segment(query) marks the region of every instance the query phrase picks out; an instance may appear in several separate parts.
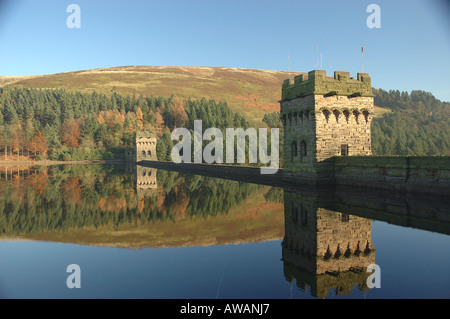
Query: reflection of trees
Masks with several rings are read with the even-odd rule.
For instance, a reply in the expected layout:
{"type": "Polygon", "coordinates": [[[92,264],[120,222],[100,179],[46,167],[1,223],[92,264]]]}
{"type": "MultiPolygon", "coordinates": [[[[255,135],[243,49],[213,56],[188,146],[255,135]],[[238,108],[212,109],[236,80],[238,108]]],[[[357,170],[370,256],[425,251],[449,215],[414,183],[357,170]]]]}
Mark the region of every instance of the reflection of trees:
{"type": "Polygon", "coordinates": [[[258,185],[198,176],[185,176],[175,172],[157,171],[158,189],[152,196],[138,195],[135,188],[135,176],[117,167],[94,165],[88,166],[74,165],[74,166],[39,168],[27,175],[10,174],[8,180],[2,176],[0,183],[0,232],[8,234],[16,234],[63,231],[85,227],[93,227],[110,226],[116,228],[124,224],[141,224],[168,220],[175,221],[181,218],[197,216],[205,217],[228,213],[230,208],[247,198],[250,194],[258,189],[258,185]]]}

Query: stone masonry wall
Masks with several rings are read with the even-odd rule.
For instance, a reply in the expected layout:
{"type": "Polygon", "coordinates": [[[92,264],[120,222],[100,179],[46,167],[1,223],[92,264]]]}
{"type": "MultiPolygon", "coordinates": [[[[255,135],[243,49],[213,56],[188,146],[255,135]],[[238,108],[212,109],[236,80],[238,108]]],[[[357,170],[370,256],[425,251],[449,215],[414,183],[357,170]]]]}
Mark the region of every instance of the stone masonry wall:
{"type": "Polygon", "coordinates": [[[314,94],[306,97],[284,102],[282,104],[282,119],[284,126],[284,169],[288,171],[295,171],[314,172],[314,167],[316,150],[315,139],[316,125],[314,107],[314,94]],[[302,150],[302,141],[306,146],[306,157],[302,150]],[[296,143],[297,154],[293,154],[293,143],[296,143]]]}
{"type": "Polygon", "coordinates": [[[135,148],[136,160],[138,162],[144,160],[150,160],[154,161],[157,160],[156,151],[156,139],[151,132],[136,132],[136,150],[135,148]]]}
{"type": "Polygon", "coordinates": [[[318,163],[330,157],[341,155],[341,145],[348,145],[348,156],[361,155],[371,155],[371,132],[370,128],[373,111],[373,97],[357,97],[349,98],[345,96],[336,95],[332,96],[314,95],[316,127],[316,156],[318,163]]]}

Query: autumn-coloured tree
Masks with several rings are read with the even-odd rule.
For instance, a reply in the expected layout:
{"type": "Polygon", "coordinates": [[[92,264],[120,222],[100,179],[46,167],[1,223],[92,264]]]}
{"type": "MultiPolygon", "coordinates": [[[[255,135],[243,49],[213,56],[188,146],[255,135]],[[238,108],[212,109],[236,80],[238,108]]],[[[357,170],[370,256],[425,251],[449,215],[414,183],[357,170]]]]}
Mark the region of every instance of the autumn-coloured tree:
{"type": "Polygon", "coordinates": [[[138,107],[136,111],[136,117],[137,125],[138,129],[142,129],[143,127],[143,113],[140,107],[138,107]]]}
{"type": "Polygon", "coordinates": [[[42,154],[46,154],[48,150],[47,145],[47,141],[42,131],[38,131],[38,132],[31,140],[29,144],[29,150],[34,153],[35,157],[37,153],[42,154]]]}
{"type": "Polygon", "coordinates": [[[19,157],[21,147],[23,150],[23,146],[25,142],[24,139],[24,133],[22,127],[20,123],[19,123],[12,128],[11,144],[12,150],[17,152],[17,157],[19,157]]]}
{"type": "Polygon", "coordinates": [[[164,121],[162,116],[158,111],[156,112],[155,113],[155,117],[154,128],[156,133],[158,137],[161,137],[162,135],[162,131],[164,127],[164,121]]]}
{"type": "Polygon", "coordinates": [[[69,147],[78,147],[81,133],[78,121],[74,119],[67,119],[62,125],[62,129],[61,127],[62,133],[61,140],[69,147]]]}
{"type": "Polygon", "coordinates": [[[183,101],[179,100],[176,100],[171,110],[174,124],[174,128],[179,127],[186,127],[187,124],[189,120],[188,116],[185,110],[185,106],[183,101]]]}

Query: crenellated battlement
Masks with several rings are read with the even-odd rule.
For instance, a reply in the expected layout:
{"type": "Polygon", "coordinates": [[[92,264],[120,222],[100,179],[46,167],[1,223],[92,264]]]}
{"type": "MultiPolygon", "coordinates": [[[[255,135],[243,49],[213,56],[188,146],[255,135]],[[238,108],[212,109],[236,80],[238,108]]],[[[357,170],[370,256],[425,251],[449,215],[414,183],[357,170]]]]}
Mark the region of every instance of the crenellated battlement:
{"type": "Polygon", "coordinates": [[[351,78],[349,72],[339,71],[334,71],[334,78],[328,77],[326,75],[326,71],[322,70],[314,70],[306,74],[299,75],[294,78],[294,84],[288,78],[283,82],[282,89],[282,97],[281,101],[288,101],[297,98],[304,97],[310,95],[322,95],[326,96],[339,95],[351,97],[356,96],[362,96],[373,97],[371,83],[371,79],[368,73],[357,73],[357,79],[351,78]]]}
{"type": "Polygon", "coordinates": [[[136,139],[145,139],[156,138],[156,134],[154,132],[150,131],[136,131],[136,139]]]}

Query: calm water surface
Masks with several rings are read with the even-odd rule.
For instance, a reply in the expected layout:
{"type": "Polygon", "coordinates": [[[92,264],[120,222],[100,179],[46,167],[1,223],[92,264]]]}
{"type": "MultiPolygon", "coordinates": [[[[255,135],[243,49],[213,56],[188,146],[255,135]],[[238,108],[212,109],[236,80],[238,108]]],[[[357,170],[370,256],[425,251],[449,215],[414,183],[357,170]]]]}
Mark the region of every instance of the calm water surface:
{"type": "Polygon", "coordinates": [[[360,194],[337,193],[333,195],[309,194],[273,187],[146,168],[92,165],[39,168],[20,170],[2,170],[0,188],[0,298],[171,298],[184,299],[207,298],[266,298],[450,298],[450,230],[449,205],[444,202],[430,202],[415,198],[411,200],[360,194]],[[81,289],[68,289],[66,282],[69,274],[66,270],[69,264],[78,264],[81,270],[81,289]],[[381,288],[368,289],[366,267],[376,263],[381,269],[381,288]]]}

